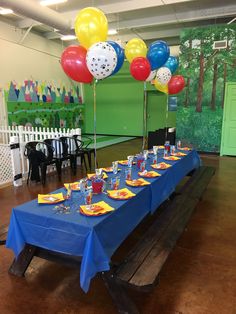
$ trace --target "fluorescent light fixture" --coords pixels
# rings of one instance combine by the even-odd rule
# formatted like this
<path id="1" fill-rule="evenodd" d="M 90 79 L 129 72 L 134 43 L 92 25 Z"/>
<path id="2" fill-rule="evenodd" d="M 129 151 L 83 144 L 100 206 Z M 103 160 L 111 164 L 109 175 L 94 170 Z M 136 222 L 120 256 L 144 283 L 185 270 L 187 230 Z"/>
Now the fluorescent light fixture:
<path id="1" fill-rule="evenodd" d="M 62 35 L 60 39 L 63 41 L 67 41 L 76 39 L 76 36 L 74 35 L 63 35 L 63 37 Z"/>
<path id="2" fill-rule="evenodd" d="M 67 0 L 42 0 L 41 2 L 40 0 L 40 5 L 44 6 L 48 6 L 58 4 L 67 2 Z"/>
<path id="3" fill-rule="evenodd" d="M 108 35 L 114 35 L 118 33 L 116 29 L 109 29 L 108 31 Z"/>
<path id="4" fill-rule="evenodd" d="M 13 10 L 6 8 L 0 8 L 0 15 L 5 15 L 14 13 L 13 12 Z"/>

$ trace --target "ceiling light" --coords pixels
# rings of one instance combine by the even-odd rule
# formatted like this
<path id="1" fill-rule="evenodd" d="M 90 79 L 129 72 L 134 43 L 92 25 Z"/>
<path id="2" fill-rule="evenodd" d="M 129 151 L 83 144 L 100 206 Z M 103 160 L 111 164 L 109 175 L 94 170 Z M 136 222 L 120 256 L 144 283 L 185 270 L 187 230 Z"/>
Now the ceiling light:
<path id="1" fill-rule="evenodd" d="M 41 2 L 40 0 L 40 5 L 44 6 L 48 6 L 58 4 L 67 2 L 67 0 L 42 0 Z"/>
<path id="2" fill-rule="evenodd" d="M 118 33 L 116 29 L 112 29 L 108 30 L 108 35 L 114 35 Z"/>
<path id="3" fill-rule="evenodd" d="M 66 41 L 72 40 L 76 39 L 76 36 L 74 35 L 63 35 L 62 37 L 61 35 L 61 40 Z"/>
<path id="4" fill-rule="evenodd" d="M 0 8 L 0 14 L 3 15 L 12 14 L 13 12 L 13 10 L 5 8 Z"/>

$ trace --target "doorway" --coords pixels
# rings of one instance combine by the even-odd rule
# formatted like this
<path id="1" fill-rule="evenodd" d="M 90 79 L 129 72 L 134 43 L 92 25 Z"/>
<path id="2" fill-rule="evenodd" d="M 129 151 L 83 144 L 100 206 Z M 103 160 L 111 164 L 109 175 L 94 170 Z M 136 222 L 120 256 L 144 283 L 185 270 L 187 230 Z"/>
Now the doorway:
<path id="1" fill-rule="evenodd" d="M 221 146 L 220 155 L 227 155 L 236 156 L 236 83 L 226 83 L 225 94 L 224 109 L 223 120 L 222 129 Z"/>
<path id="2" fill-rule="evenodd" d="M 168 97 L 166 94 L 157 92 L 158 91 L 148 91 L 147 94 L 147 132 L 158 130 L 158 129 L 168 127 L 175 127 L 176 125 L 176 113 L 177 112 L 173 111 L 174 112 L 168 111 L 167 105 Z"/>

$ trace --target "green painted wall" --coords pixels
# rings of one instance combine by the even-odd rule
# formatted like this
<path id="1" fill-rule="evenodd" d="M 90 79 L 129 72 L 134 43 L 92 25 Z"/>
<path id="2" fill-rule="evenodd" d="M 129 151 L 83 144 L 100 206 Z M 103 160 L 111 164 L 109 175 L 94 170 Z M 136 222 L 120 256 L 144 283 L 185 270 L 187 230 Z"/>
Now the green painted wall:
<path id="1" fill-rule="evenodd" d="M 130 75 L 129 67 L 129 63 L 125 62 L 121 70 L 117 74 L 99 82 L 96 86 L 97 128 L 97 134 L 123 135 L 138 136 L 143 136 L 143 127 L 144 83 L 136 80 Z M 85 129 L 86 133 L 93 133 L 94 129 L 93 112 L 93 85 L 84 84 L 85 114 Z M 147 83 L 147 91 L 152 90 L 159 96 L 160 110 L 163 110 L 161 103 L 165 102 L 166 96 L 163 94 L 156 91 L 154 87 L 152 87 L 150 83 Z M 175 117 L 175 113 L 169 112 L 170 116 L 169 117 L 174 123 Z M 157 127 L 158 129 L 159 122 L 158 121 Z M 166 113 L 166 108 L 163 109 Z"/>

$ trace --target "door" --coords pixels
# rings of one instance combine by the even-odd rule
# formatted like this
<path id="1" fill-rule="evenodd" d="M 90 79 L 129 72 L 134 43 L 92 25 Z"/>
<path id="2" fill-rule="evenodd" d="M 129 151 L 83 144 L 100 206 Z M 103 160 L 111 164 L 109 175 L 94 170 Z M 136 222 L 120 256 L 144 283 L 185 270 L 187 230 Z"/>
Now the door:
<path id="1" fill-rule="evenodd" d="M 236 83 L 226 83 L 225 95 L 224 108 L 223 122 L 222 127 L 221 150 L 221 155 L 229 155 L 236 156 Z"/>
<path id="2" fill-rule="evenodd" d="M 166 127 L 166 123 L 167 105 L 167 96 L 163 94 L 157 93 L 156 91 L 152 92 L 153 91 L 148 91 L 147 94 L 147 132 L 152 131 L 154 131 L 158 129 Z"/>

